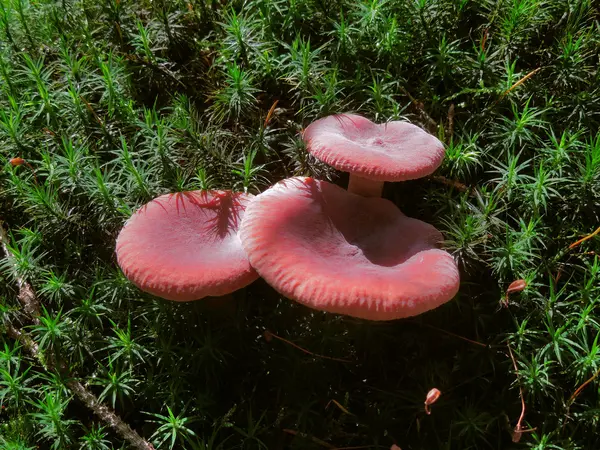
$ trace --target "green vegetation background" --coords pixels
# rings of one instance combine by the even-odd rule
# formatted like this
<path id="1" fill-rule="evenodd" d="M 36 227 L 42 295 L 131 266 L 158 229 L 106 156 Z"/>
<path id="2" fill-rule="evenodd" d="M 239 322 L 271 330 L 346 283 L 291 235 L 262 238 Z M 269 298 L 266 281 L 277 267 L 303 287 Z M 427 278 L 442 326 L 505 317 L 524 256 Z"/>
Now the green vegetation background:
<path id="1" fill-rule="evenodd" d="M 600 227 L 600 74 L 600 8 L 591 0 L 253 0 L 246 1 L 0 0 L 0 212 L 16 264 L 3 259 L 0 274 L 0 308 L 5 330 L 10 325 L 30 334 L 64 371 L 50 372 L 5 333 L 0 344 L 0 448 L 98 449 L 128 448 L 106 423 L 98 422 L 66 386 L 65 372 L 78 379 L 158 449 L 390 448 L 393 443 L 406 449 L 600 449 L 598 381 L 593 378 L 600 367 L 598 236 L 570 250 L 569 245 Z M 176 304 L 147 296 L 127 282 L 114 262 L 114 242 L 121 225 L 138 206 L 163 193 L 200 188 L 230 188 L 257 193 L 288 175 L 312 175 L 343 184 L 347 179 L 308 157 L 298 132 L 317 117 L 352 110 L 377 121 L 409 120 L 437 135 L 447 145 L 447 158 L 435 177 L 386 186 L 384 194 L 409 215 L 428 221 L 443 231 L 463 273 L 460 293 L 455 300 L 424 316 L 390 323 L 372 323 L 310 311 L 277 295 L 261 280 L 236 295 L 235 308 L 224 311 L 201 302 Z M 24 313 L 17 299 L 19 279 L 30 282 L 43 306 L 38 326 Z M 514 280 L 525 279 L 529 286 L 503 305 L 505 288 Z M 424 397 L 433 386 L 443 391 L 430 416 L 424 413 Z M 307 354 L 278 339 L 264 339 L 266 330 L 320 355 L 349 360 L 341 362 Z M 522 408 L 521 393 L 526 408 L 520 442 L 512 442 Z"/>

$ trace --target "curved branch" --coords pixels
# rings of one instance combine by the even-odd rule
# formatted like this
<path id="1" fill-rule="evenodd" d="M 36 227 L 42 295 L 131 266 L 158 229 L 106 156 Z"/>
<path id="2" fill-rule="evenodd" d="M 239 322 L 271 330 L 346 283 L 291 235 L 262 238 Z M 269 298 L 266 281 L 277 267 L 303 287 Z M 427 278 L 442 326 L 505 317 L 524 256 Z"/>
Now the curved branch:
<path id="1" fill-rule="evenodd" d="M 101 420 L 112 428 L 116 433 L 133 447 L 139 450 L 155 450 L 154 446 L 143 438 L 124 421 L 109 407 L 105 405 L 89 390 L 80 382 L 65 373 L 65 369 L 59 370 L 54 363 L 54 358 L 52 354 L 46 355 L 40 350 L 38 345 L 30 334 L 17 327 L 9 321 L 5 321 L 4 325 L 8 336 L 20 342 L 23 347 L 31 356 L 35 358 L 46 371 L 51 372 L 60 371 L 67 378 L 66 385 L 85 406 L 90 410 Z M 17 297 L 29 319 L 34 323 L 39 324 L 40 302 L 33 289 L 27 281 L 19 277 L 16 281 L 19 291 Z M 0 245 L 7 260 L 14 265 L 14 257 L 8 247 L 8 238 L 0 220 Z"/>

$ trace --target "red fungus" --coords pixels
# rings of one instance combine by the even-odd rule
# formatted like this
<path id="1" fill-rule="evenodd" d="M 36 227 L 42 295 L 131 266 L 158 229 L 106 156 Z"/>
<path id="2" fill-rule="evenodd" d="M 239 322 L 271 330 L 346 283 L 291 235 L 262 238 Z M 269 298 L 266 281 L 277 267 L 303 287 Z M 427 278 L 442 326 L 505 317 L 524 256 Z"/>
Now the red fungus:
<path id="1" fill-rule="evenodd" d="M 294 178 L 282 181 L 255 198 L 248 207 L 240 228 L 242 244 L 252 265 L 263 278 L 282 294 L 315 309 L 373 320 L 388 320 L 413 316 L 435 308 L 448 301 L 457 293 L 459 285 L 459 273 L 452 256 L 436 247 L 442 236 L 433 226 L 406 216 L 390 201 L 380 198 L 367 198 L 350 193 L 335 185 L 310 178 Z"/>
<path id="2" fill-rule="evenodd" d="M 180 301 L 190 301 L 209 296 L 221 296 L 242 288 L 259 277 L 252 268 L 241 245 L 237 232 L 246 207 L 252 197 L 251 195 L 226 191 L 191 191 L 164 195 L 153 200 L 140 208 L 127 222 L 119 234 L 116 245 L 117 260 L 125 275 L 142 290 L 166 299 Z"/>
<path id="3" fill-rule="evenodd" d="M 445 155 L 444 146 L 437 138 L 418 127 L 406 122 L 395 121 L 378 125 L 359 115 L 351 114 L 340 114 L 319 119 L 307 127 L 302 136 L 307 145 L 307 150 L 318 159 L 339 170 L 351 173 L 348 188 L 350 192 L 369 197 L 381 197 L 384 181 L 402 181 L 420 178 L 431 174 L 440 166 Z"/>

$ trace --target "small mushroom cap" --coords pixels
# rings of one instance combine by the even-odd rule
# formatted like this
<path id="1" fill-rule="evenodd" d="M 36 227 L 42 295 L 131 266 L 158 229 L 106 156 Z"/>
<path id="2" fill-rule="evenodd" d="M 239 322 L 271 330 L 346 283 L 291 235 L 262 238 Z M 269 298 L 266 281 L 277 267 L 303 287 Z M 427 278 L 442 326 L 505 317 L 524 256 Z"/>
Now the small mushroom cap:
<path id="1" fill-rule="evenodd" d="M 307 149 L 313 156 L 338 170 L 376 181 L 402 181 L 416 179 L 432 174 L 441 164 L 445 155 L 444 145 L 437 138 L 418 127 L 406 122 L 394 121 L 383 124 L 376 124 L 362 116 L 353 114 L 341 114 L 326 117 L 313 122 L 304 130 L 303 138 L 307 145 Z"/>
<path id="2" fill-rule="evenodd" d="M 390 201 L 380 198 L 367 198 L 350 193 L 335 185 L 310 178 L 292 178 L 280 182 L 255 198 L 246 211 L 240 230 L 242 244 L 252 265 L 267 282 L 282 294 L 315 309 L 372 320 L 390 320 L 417 315 L 437 307 L 453 298 L 459 287 L 459 272 L 452 255 L 435 247 L 443 237 L 432 225 L 406 216 Z"/>
<path id="3" fill-rule="evenodd" d="M 191 191 L 160 196 L 138 209 L 124 226 L 117 239 L 116 247 L 117 261 L 127 278 L 142 290 L 166 299 L 178 301 L 188 301 L 200 299 L 207 296 L 219 296 L 228 294 L 249 284 L 258 278 L 258 274 L 252 268 L 242 247 L 237 232 L 247 205 L 253 196 L 229 191 Z"/>

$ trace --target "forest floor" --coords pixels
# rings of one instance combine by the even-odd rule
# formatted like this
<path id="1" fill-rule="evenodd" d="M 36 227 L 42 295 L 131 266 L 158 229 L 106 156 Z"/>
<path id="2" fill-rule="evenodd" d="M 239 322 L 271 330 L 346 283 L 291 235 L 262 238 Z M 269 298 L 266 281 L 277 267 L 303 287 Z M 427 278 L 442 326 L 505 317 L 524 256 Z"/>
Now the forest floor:
<path id="1" fill-rule="evenodd" d="M 155 449 L 390 449 L 550 449 L 599 449 L 600 300 L 600 199 L 600 10 L 593 0 L 154 0 L 0 0 L 0 217 L 5 235 L 0 274 L 0 448 L 15 449 Z M 174 303 L 143 293 L 127 280 L 114 260 L 115 240 L 124 223 L 139 206 L 162 194 L 197 189 L 231 189 L 258 194 L 280 179 L 296 175 L 312 176 L 346 186 L 347 178 L 308 155 L 299 132 L 320 116 L 354 111 L 375 121 L 408 120 L 438 137 L 446 146 L 446 160 L 433 177 L 386 185 L 383 194 L 406 214 L 435 225 L 445 236 L 444 248 L 454 256 L 461 270 L 460 294 L 442 307 L 414 318 L 387 322 L 371 322 L 314 311 L 282 297 L 261 280 L 235 293 L 235 308 L 222 310 L 206 302 Z M 423 402 L 433 387 L 442 392 L 427 415 Z"/>

